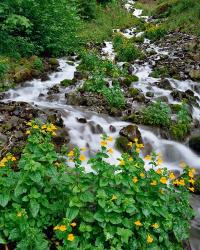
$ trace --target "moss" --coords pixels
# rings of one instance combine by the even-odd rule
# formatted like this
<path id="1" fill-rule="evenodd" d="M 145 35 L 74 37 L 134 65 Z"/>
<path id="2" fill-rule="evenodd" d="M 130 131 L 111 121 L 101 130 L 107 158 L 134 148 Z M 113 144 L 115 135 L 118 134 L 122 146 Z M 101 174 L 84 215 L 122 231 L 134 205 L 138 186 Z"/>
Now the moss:
<path id="1" fill-rule="evenodd" d="M 59 63 L 57 59 L 55 58 L 50 58 L 49 61 L 50 64 L 55 66 L 59 66 Z"/>
<path id="2" fill-rule="evenodd" d="M 180 111 L 182 107 L 182 105 L 180 104 L 170 104 L 170 109 L 171 107 L 172 112 L 176 113 Z"/>
<path id="3" fill-rule="evenodd" d="M 117 149 L 121 152 L 125 152 L 128 153 L 126 152 L 130 153 L 130 147 L 128 145 L 129 141 L 126 137 L 122 136 L 120 136 L 116 139 L 116 143 L 115 144 Z"/>
<path id="4" fill-rule="evenodd" d="M 154 69 L 151 73 L 150 76 L 155 78 L 168 77 L 169 77 L 169 72 L 167 67 L 163 66 L 155 68 Z"/>
<path id="5" fill-rule="evenodd" d="M 188 127 L 186 124 L 180 123 L 176 123 L 178 124 L 174 124 L 170 126 L 170 133 L 173 139 L 178 140 L 182 140 L 187 136 L 188 132 L 189 132 Z"/>
<path id="6" fill-rule="evenodd" d="M 67 79 L 63 80 L 60 82 L 61 86 L 68 87 L 75 84 L 75 80 L 74 79 L 70 80 L 71 79 Z"/>
<path id="7" fill-rule="evenodd" d="M 131 88 L 130 87 L 129 92 L 132 98 L 133 97 L 137 96 L 140 92 L 137 88 L 136 88 Z"/>
<path id="8" fill-rule="evenodd" d="M 140 79 L 135 75 L 130 75 L 126 77 L 123 82 L 125 85 L 129 87 L 133 82 L 136 82 Z"/>

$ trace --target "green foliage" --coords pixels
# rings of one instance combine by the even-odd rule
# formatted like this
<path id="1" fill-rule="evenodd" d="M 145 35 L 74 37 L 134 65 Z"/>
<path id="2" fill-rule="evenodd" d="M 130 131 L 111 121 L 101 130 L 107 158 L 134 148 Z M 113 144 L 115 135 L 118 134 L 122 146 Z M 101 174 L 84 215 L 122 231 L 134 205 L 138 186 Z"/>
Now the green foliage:
<path id="1" fill-rule="evenodd" d="M 30 126 L 28 142 L 19 161 L 16 165 L 19 171 L 13 171 L 11 167 L 16 158 L 10 155 L 5 156 L 0 162 L 0 186 L 1 190 L 0 203 L 0 241 L 7 243 L 13 242 L 17 244 L 16 248 L 21 250 L 36 249 L 46 250 L 56 248 L 56 242 L 60 242 L 57 248 L 61 250 L 68 249 L 120 249 L 167 249 L 182 249 L 181 242 L 189 237 L 190 220 L 194 214 L 189 202 L 189 193 L 191 170 L 184 169 L 184 176 L 174 184 L 173 180 L 175 176 L 166 169 L 158 168 L 159 158 L 154 152 L 150 158 L 150 170 L 145 171 L 143 159 L 139 155 L 138 151 L 143 145 L 136 143 L 130 147 L 132 158 L 127 154 L 122 154 L 119 160 L 119 164 L 112 165 L 107 162 L 111 152 L 107 148 L 110 138 L 104 135 L 101 142 L 101 149 L 88 162 L 93 172 L 86 172 L 83 161 L 84 157 L 76 147 L 64 157 L 56 152 L 50 136 L 55 133 L 55 126 L 51 124 L 44 125 L 31 122 Z M 68 166 L 70 161 L 73 167 Z"/>
<path id="2" fill-rule="evenodd" d="M 157 68 L 159 67 L 153 69 L 153 70 L 150 74 L 151 77 L 157 78 L 164 77 L 168 77 L 169 75 L 169 71 L 167 67 L 163 66 L 161 67 Z"/>
<path id="3" fill-rule="evenodd" d="M 191 117 L 189 113 L 188 106 L 184 103 L 180 106 L 180 110 L 179 110 L 177 115 L 177 119 L 176 123 L 171 125 L 170 128 L 170 130 L 171 134 L 174 139 L 178 139 L 180 140 L 184 139 L 189 132 L 190 128 L 191 120 L 192 122 Z"/>
<path id="4" fill-rule="evenodd" d="M 6 72 L 7 74 L 8 68 L 8 63 L 4 60 L 0 60 L 0 80 L 2 80 L 5 76 Z"/>
<path id="5" fill-rule="evenodd" d="M 108 87 L 104 87 L 102 91 L 103 94 L 106 99 L 107 103 L 112 107 L 119 108 L 123 108 L 125 105 L 125 98 L 123 93 L 120 87 L 118 86 L 114 86 L 109 88 Z"/>
<path id="6" fill-rule="evenodd" d="M 170 123 L 170 109 L 167 104 L 160 101 L 156 101 L 158 102 L 155 102 L 150 105 L 143 110 L 143 116 L 145 124 L 162 126 L 167 127 Z"/>
<path id="7" fill-rule="evenodd" d="M 126 38 L 123 35 L 119 34 L 115 34 L 113 38 L 113 45 L 115 50 L 117 54 L 117 59 L 120 61 L 126 62 L 130 62 L 134 61 L 134 60 L 142 57 L 143 56 L 141 51 L 132 43 L 134 42 Z"/>
<path id="8" fill-rule="evenodd" d="M 145 37 L 153 41 L 157 40 L 163 37 L 167 34 L 167 32 L 164 27 L 160 26 L 151 26 L 150 28 L 145 31 Z"/>
<path id="9" fill-rule="evenodd" d="M 90 20 L 95 18 L 96 14 L 96 10 L 97 6 L 96 4 L 96 0 L 89 0 L 91 1 L 85 0 L 80 0 L 77 2 L 78 6 L 78 13 L 83 19 Z"/>
<path id="10" fill-rule="evenodd" d="M 39 71 L 43 71 L 44 69 L 43 63 L 41 59 L 37 57 L 37 59 L 36 57 L 32 64 L 32 68 L 38 70 Z"/>

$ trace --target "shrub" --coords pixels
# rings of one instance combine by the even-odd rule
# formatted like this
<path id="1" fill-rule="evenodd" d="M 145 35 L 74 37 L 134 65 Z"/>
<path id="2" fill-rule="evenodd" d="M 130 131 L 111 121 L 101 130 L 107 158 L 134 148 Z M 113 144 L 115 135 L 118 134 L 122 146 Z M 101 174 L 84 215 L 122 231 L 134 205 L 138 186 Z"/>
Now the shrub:
<path id="1" fill-rule="evenodd" d="M 114 35 L 113 41 L 113 45 L 115 50 L 117 54 L 117 59 L 124 62 L 129 62 L 134 61 L 134 60 L 142 57 L 143 55 L 141 51 L 134 45 L 133 41 L 130 40 L 124 37 L 120 34 L 116 34 L 118 35 Z"/>
<path id="2" fill-rule="evenodd" d="M 125 100 L 124 95 L 122 91 L 119 86 L 115 86 L 108 88 L 109 87 L 104 87 L 102 91 L 103 94 L 106 99 L 106 100 L 109 105 L 109 106 L 117 108 L 123 108 L 125 105 Z"/>
<path id="3" fill-rule="evenodd" d="M 156 101 L 158 102 L 153 103 L 143 110 L 143 112 L 144 120 L 145 124 L 154 125 L 163 126 L 167 127 L 170 123 L 170 109 L 167 104 L 160 101 Z"/>
<path id="4" fill-rule="evenodd" d="M 4 78 L 6 73 L 7 73 L 8 69 L 8 63 L 6 61 L 2 60 L 1 62 L 0 60 L 0 80 Z"/>
<path id="5" fill-rule="evenodd" d="M 44 69 L 43 63 L 41 59 L 37 57 L 37 59 L 36 57 L 32 64 L 32 68 L 42 72 Z"/>
<path id="6" fill-rule="evenodd" d="M 16 248 L 21 250 L 34 249 L 46 250 L 56 248 L 60 250 L 69 249 L 96 249 L 100 250 L 107 249 L 182 249 L 182 240 L 189 238 L 189 230 L 190 220 L 193 215 L 192 209 L 189 203 L 189 195 L 188 188 L 191 192 L 194 188 L 190 186 L 193 181 L 193 170 L 186 168 L 183 176 L 176 180 L 174 174 L 165 168 L 159 168 L 162 159 L 154 153 L 148 158 L 151 169 L 146 171 L 144 167 L 144 161 L 139 155 L 139 151 L 144 146 L 135 140 L 135 144 L 128 143 L 133 155 L 122 154 L 118 164 L 109 164 L 107 160 L 113 152 L 108 146 L 112 138 L 102 135 L 101 148 L 88 162 L 93 172 L 86 172 L 84 165 L 85 156 L 76 148 L 63 157 L 56 152 L 50 136 L 55 135 L 55 125 L 30 122 L 31 128 L 27 131 L 28 136 L 28 142 L 18 163 L 14 163 L 18 167 L 18 171 L 13 171 L 11 167 L 16 158 L 8 153 L 0 162 L 0 186 L 1 190 L 0 209 L 0 238 L 2 244 L 16 243 Z M 67 167 L 70 161 L 73 167 Z"/>
<path id="7" fill-rule="evenodd" d="M 159 39 L 163 37 L 167 34 L 167 32 L 164 27 L 158 26 L 153 26 L 151 27 L 147 30 L 145 32 L 145 37 L 149 39 L 154 41 Z"/>

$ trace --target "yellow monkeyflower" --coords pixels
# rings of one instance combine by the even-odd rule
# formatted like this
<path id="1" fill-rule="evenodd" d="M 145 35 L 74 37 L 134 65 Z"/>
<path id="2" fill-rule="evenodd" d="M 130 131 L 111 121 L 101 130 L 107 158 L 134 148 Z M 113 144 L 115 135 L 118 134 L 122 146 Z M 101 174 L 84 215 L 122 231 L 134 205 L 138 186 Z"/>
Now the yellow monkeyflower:
<path id="1" fill-rule="evenodd" d="M 52 132 L 52 136 L 56 136 L 57 134 L 54 132 Z"/>
<path id="2" fill-rule="evenodd" d="M 31 123 L 30 121 L 26 123 L 26 125 L 31 126 L 32 126 L 32 121 Z"/>
<path id="3" fill-rule="evenodd" d="M 151 244 L 153 242 L 153 238 L 149 233 L 147 236 L 147 243 Z"/>
<path id="4" fill-rule="evenodd" d="M 138 153 L 140 153 L 140 148 L 136 148 L 136 153 L 140 154 Z"/>
<path id="5" fill-rule="evenodd" d="M 59 230 L 59 226 L 58 225 L 54 227 L 53 230 Z"/>
<path id="6" fill-rule="evenodd" d="M 67 230 L 67 229 L 66 225 L 63 225 L 59 226 L 59 229 L 57 229 L 63 232 Z"/>
<path id="7" fill-rule="evenodd" d="M 133 146 L 133 143 L 131 142 L 130 141 L 127 145 L 131 147 Z"/>
<path id="8" fill-rule="evenodd" d="M 144 148 L 144 145 L 142 144 L 138 144 L 137 142 L 136 147 L 139 148 Z"/>
<path id="9" fill-rule="evenodd" d="M 87 151 L 86 150 L 86 147 L 82 147 L 80 150 L 83 152 Z"/>
<path id="10" fill-rule="evenodd" d="M 34 129 L 38 129 L 40 127 L 38 125 L 34 125 L 33 127 Z"/>
<path id="11" fill-rule="evenodd" d="M 69 234 L 67 238 L 69 241 L 73 241 L 75 237 L 74 234 Z"/>
<path id="12" fill-rule="evenodd" d="M 163 161 L 159 156 L 156 162 L 157 165 L 159 165 L 163 163 Z"/>
<path id="13" fill-rule="evenodd" d="M 57 130 L 57 128 L 54 124 L 50 124 L 50 127 L 52 131 L 55 130 Z"/>
<path id="14" fill-rule="evenodd" d="M 138 142 L 138 138 L 134 138 L 135 143 L 137 143 Z"/>
<path id="15" fill-rule="evenodd" d="M 119 165 L 121 166 L 125 165 L 125 161 L 124 160 L 120 160 Z"/>
<path id="16" fill-rule="evenodd" d="M 138 178 L 137 177 L 133 177 L 132 179 L 133 183 L 137 183 L 138 182 Z"/>
<path id="17" fill-rule="evenodd" d="M 117 200 L 117 196 L 113 195 L 111 200 L 114 201 L 112 200 Z"/>
<path id="18" fill-rule="evenodd" d="M 107 146 L 107 142 L 104 140 L 102 141 L 100 142 L 102 143 L 100 143 L 102 147 L 106 147 Z"/>
<path id="19" fill-rule="evenodd" d="M 155 186 L 157 185 L 157 181 L 153 180 L 150 184 L 150 185 Z"/>
<path id="20" fill-rule="evenodd" d="M 133 158 L 131 157 L 130 156 L 128 160 L 130 161 L 133 161 Z"/>
<path id="21" fill-rule="evenodd" d="M 5 163 L 1 161 L 0 163 L 0 167 L 5 167 Z"/>
<path id="22" fill-rule="evenodd" d="M 44 129 L 48 128 L 47 127 L 46 124 L 43 124 L 41 128 Z"/>
<path id="23" fill-rule="evenodd" d="M 160 168 L 156 170 L 156 173 L 160 175 L 161 173 L 162 175 L 162 168 L 161 170 Z"/>
<path id="24" fill-rule="evenodd" d="M 194 179 L 190 179 L 189 181 L 192 185 L 193 184 L 195 183 Z"/>
<path id="25" fill-rule="evenodd" d="M 155 229 L 158 229 L 159 228 L 159 224 L 158 223 L 154 223 L 153 225 L 152 223 L 152 227 Z"/>
<path id="26" fill-rule="evenodd" d="M 150 155 L 146 155 L 144 159 L 145 160 L 150 161 L 151 160 L 151 156 Z"/>
<path id="27" fill-rule="evenodd" d="M 11 161 L 16 161 L 16 157 L 13 156 L 11 159 Z"/>
<path id="28" fill-rule="evenodd" d="M 80 155 L 79 160 L 82 161 L 86 160 L 86 157 L 84 155 Z"/>
<path id="29" fill-rule="evenodd" d="M 140 173 L 140 177 L 144 178 L 145 176 L 145 174 L 144 173 Z"/>
<path id="30" fill-rule="evenodd" d="M 190 170 L 188 174 L 189 177 L 192 178 L 194 177 L 194 175 L 193 171 Z"/>
<path id="31" fill-rule="evenodd" d="M 113 154 L 113 149 L 111 147 L 109 150 L 108 148 L 108 153 Z"/>
<path id="32" fill-rule="evenodd" d="M 138 220 L 133 223 L 137 226 L 142 226 L 142 222 L 141 224 L 140 220 Z"/>
<path id="33" fill-rule="evenodd" d="M 68 153 L 68 157 L 73 157 L 74 155 L 74 151 L 71 151 Z"/>
<path id="34" fill-rule="evenodd" d="M 181 186 L 185 186 L 185 182 L 184 179 L 180 179 L 182 180 L 179 180 L 178 184 Z"/>
<path id="35" fill-rule="evenodd" d="M 165 177 L 161 177 L 160 180 L 161 183 L 163 184 L 167 184 L 167 178 Z"/>
<path id="36" fill-rule="evenodd" d="M 188 189 L 192 192 L 196 191 L 195 190 L 194 187 L 189 187 Z"/>
<path id="37" fill-rule="evenodd" d="M 28 135 L 31 133 L 30 130 L 27 130 L 26 133 Z"/>
<path id="38" fill-rule="evenodd" d="M 72 222 L 71 225 L 72 227 L 76 227 L 77 223 L 76 225 L 76 222 Z"/>
<path id="39" fill-rule="evenodd" d="M 107 141 L 108 141 L 112 142 L 113 140 L 113 139 L 110 135 L 107 139 Z"/>
<path id="40" fill-rule="evenodd" d="M 170 172 L 169 177 L 171 179 L 175 179 L 175 176 L 173 172 Z"/>

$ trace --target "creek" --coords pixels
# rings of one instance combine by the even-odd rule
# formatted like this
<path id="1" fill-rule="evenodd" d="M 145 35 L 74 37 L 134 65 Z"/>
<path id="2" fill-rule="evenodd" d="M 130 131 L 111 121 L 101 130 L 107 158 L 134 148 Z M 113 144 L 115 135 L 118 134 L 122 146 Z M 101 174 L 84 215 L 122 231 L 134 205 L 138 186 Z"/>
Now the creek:
<path id="1" fill-rule="evenodd" d="M 66 104 L 65 94 L 73 91 L 77 86 L 64 87 L 61 92 L 56 94 L 55 100 L 48 100 L 48 90 L 65 79 L 73 79 L 76 68 L 79 63 L 74 56 L 75 65 L 69 65 L 66 58 L 59 59 L 60 71 L 50 74 L 48 81 L 35 80 L 27 82 L 16 88 L 8 91 L 6 97 L 3 101 L 6 102 L 14 101 L 19 102 L 26 102 L 41 109 L 49 108 L 58 110 L 61 112 L 64 123 L 69 132 L 70 140 L 70 144 L 82 147 L 86 147 L 86 153 L 88 157 L 92 156 L 98 150 L 100 142 L 100 134 L 105 133 L 114 138 L 113 142 L 119 136 L 119 131 L 129 123 L 121 120 L 120 118 L 114 118 L 107 115 L 99 114 L 88 110 L 84 107 L 79 107 L 71 106 Z M 145 126 L 139 126 L 142 137 L 145 147 L 148 152 L 155 151 L 161 153 L 163 160 L 163 166 L 168 167 L 169 169 L 181 171 L 180 162 L 183 161 L 190 166 L 200 169 L 200 157 L 190 150 L 188 146 L 181 143 L 170 140 L 163 139 L 158 130 Z M 134 84 L 134 88 L 138 88 L 145 94 L 150 91 L 153 93 L 152 101 L 163 96 L 167 97 L 169 103 L 179 103 L 171 97 L 169 90 L 159 88 L 155 83 L 159 80 L 149 76 L 152 71 L 151 65 L 156 58 L 165 55 L 169 55 L 170 51 L 165 48 L 161 48 L 151 43 L 149 40 L 145 39 L 145 43 L 149 50 L 153 50 L 155 52 L 150 61 L 140 64 L 136 62 L 133 66 L 135 75 L 139 76 L 139 81 Z M 200 197 L 192 194 L 191 204 L 198 213 L 192 223 L 190 242 L 193 250 L 200 250 Z M 172 79 L 168 79 L 172 87 L 181 91 L 192 90 L 200 100 L 199 83 L 189 80 L 184 81 Z M 108 41 L 102 50 L 102 56 L 114 60 L 115 54 L 112 43 Z M 134 9 L 134 1 L 130 0 L 125 6 L 129 12 L 133 10 L 133 15 L 148 21 L 148 17 L 142 16 L 142 10 Z M 142 35 L 142 32 L 136 33 L 134 27 L 121 32 L 128 38 Z M 200 108 L 193 106 L 192 115 L 194 119 L 200 120 Z M 114 164 L 121 154 L 115 149 L 110 161 Z M 84 123 L 80 122 L 79 118 L 84 118 Z M 115 148 L 114 142 L 110 145 Z M 143 151 L 142 154 L 148 153 Z M 197 102 L 200 106 L 200 101 Z M 88 172 L 90 170 L 88 165 Z"/>

